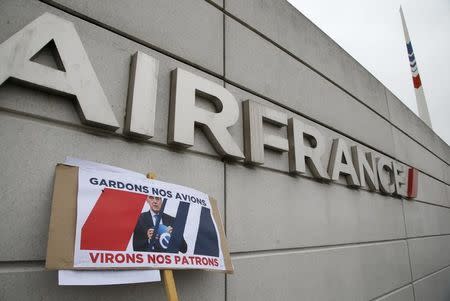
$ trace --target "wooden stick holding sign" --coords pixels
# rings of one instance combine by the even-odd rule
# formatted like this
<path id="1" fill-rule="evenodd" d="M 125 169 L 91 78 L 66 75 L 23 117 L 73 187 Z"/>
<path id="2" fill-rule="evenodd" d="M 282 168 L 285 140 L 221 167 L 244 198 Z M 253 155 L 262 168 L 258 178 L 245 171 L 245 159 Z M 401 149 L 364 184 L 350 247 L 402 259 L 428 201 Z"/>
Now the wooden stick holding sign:
<path id="1" fill-rule="evenodd" d="M 164 269 L 162 272 L 163 276 L 164 286 L 168 301 L 179 301 L 178 297 L 175 282 L 173 275 L 173 271 Z M 150 171 L 147 175 L 148 180 L 149 179 L 156 179 L 156 174 Z"/>

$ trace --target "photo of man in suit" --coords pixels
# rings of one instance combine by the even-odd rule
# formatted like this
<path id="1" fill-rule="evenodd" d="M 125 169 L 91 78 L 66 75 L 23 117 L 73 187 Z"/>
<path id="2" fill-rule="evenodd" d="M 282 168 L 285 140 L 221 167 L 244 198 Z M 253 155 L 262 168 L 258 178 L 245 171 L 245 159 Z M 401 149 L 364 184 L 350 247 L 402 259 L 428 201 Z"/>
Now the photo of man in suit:
<path id="1" fill-rule="evenodd" d="M 141 213 L 134 230 L 133 241 L 133 251 L 152 252 L 166 252 L 167 247 L 170 240 L 170 236 L 173 231 L 174 217 L 168 215 L 162 212 L 163 201 L 162 201 L 161 197 L 153 196 L 147 196 L 146 200 L 150 207 L 151 210 Z M 187 249 L 187 245 L 183 237 L 178 250 L 179 252 L 186 253 Z"/>

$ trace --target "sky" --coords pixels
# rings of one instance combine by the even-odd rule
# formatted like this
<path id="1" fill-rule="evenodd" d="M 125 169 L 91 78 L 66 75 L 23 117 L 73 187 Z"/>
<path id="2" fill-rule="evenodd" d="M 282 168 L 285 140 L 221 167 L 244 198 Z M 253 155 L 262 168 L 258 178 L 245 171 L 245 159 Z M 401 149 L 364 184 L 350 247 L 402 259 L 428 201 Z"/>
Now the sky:
<path id="1" fill-rule="evenodd" d="M 351 0 L 287 0 L 336 42 L 380 81 L 414 112 L 418 114 L 411 74 L 399 9 L 400 5 L 402 6 L 414 51 L 427 102 L 433 129 L 446 143 L 450 145 L 450 0 L 381 0 L 373 1 Z"/>

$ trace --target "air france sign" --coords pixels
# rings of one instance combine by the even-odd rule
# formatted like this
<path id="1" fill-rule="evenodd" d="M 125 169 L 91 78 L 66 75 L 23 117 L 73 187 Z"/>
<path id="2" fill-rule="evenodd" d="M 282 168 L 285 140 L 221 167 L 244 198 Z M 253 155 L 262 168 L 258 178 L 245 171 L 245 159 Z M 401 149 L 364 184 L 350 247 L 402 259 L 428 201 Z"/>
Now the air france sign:
<path id="1" fill-rule="evenodd" d="M 316 178 L 324 182 L 338 181 L 340 177 L 344 177 L 347 184 L 353 187 L 366 187 L 370 190 L 405 197 L 415 197 L 417 193 L 417 171 L 404 165 L 399 162 L 363 149 L 357 145 L 350 145 L 342 138 L 329 138 L 332 142 L 331 151 L 326 155 L 327 138 L 314 126 L 310 125 L 295 117 L 289 118 L 286 113 L 273 109 L 251 100 L 243 102 L 244 153 L 238 145 L 227 129 L 238 122 L 240 108 L 236 99 L 227 89 L 211 81 L 179 68 L 172 71 L 169 119 L 168 143 L 187 148 L 194 146 L 194 134 L 195 126 L 199 125 L 204 128 L 210 142 L 221 156 L 236 160 L 244 160 L 248 163 L 258 165 L 264 164 L 264 149 L 269 148 L 276 151 L 288 153 L 289 169 L 292 174 L 304 174 L 308 171 Z M 10 78 L 43 90 L 75 97 L 79 108 L 81 121 L 85 124 L 113 131 L 118 129 L 119 125 L 73 24 L 57 16 L 46 13 L 29 24 L 0 45 L 0 85 Z M 124 131 L 128 135 L 144 139 L 150 139 L 154 136 L 157 92 L 158 61 L 142 52 L 137 52 L 132 58 L 126 116 Z M 47 67 L 29 60 L 52 40 L 55 44 L 64 70 L 58 70 Z M 195 105 L 195 98 L 199 95 L 213 102 L 218 112 L 211 112 Z M 264 132 L 263 123 L 269 123 L 287 131 L 287 138 Z M 324 156 L 330 158 L 326 167 L 320 159 Z"/>

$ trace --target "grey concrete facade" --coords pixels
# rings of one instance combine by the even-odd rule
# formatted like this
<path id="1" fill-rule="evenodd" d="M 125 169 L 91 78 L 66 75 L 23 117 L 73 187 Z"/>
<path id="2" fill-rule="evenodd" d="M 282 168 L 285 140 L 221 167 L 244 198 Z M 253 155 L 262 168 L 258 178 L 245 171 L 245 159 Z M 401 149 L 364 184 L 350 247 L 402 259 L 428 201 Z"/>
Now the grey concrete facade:
<path id="1" fill-rule="evenodd" d="M 261 0 L 117 1 L 5 0 L 0 2 L 0 44 L 46 11 L 74 24 L 120 127 L 115 133 L 84 125 L 77 114 L 71 98 L 45 93 L 10 80 L 0 86 L 0 266 L 0 300 L 92 300 L 165 299 L 162 284 L 144 284 L 109 287 L 58 287 L 56 273 L 45 271 L 44 267 L 54 171 L 54 166 L 68 156 L 114 165 L 143 173 L 154 170 L 162 180 L 193 187 L 216 197 L 225 221 L 235 271 L 233 275 L 192 271 L 175 272 L 180 300 L 450 300 L 450 147 L 444 142 L 375 78 L 321 31 L 285 1 Z M 326 137 L 343 139 L 348 143 L 419 169 L 419 191 L 416 200 L 407 200 L 346 186 L 341 178 L 335 183 L 320 183 L 309 174 L 290 176 L 287 155 L 267 150 L 263 166 L 253 166 L 221 159 L 201 130 L 196 130 L 194 147 L 182 151 L 167 144 L 170 91 L 170 72 L 178 67 L 222 85 L 235 96 L 239 104 L 248 99 L 285 113 L 315 127 Z M 158 59 L 159 65 L 155 136 L 145 141 L 129 138 L 123 132 L 127 98 L 131 57 L 138 50 Z M 229 131 L 239 147 L 243 150 L 242 111 L 239 120 Z M 286 138 L 286 130 L 266 127 L 267 130 Z M 325 146 L 328 154 L 331 147 L 331 141 Z"/>

